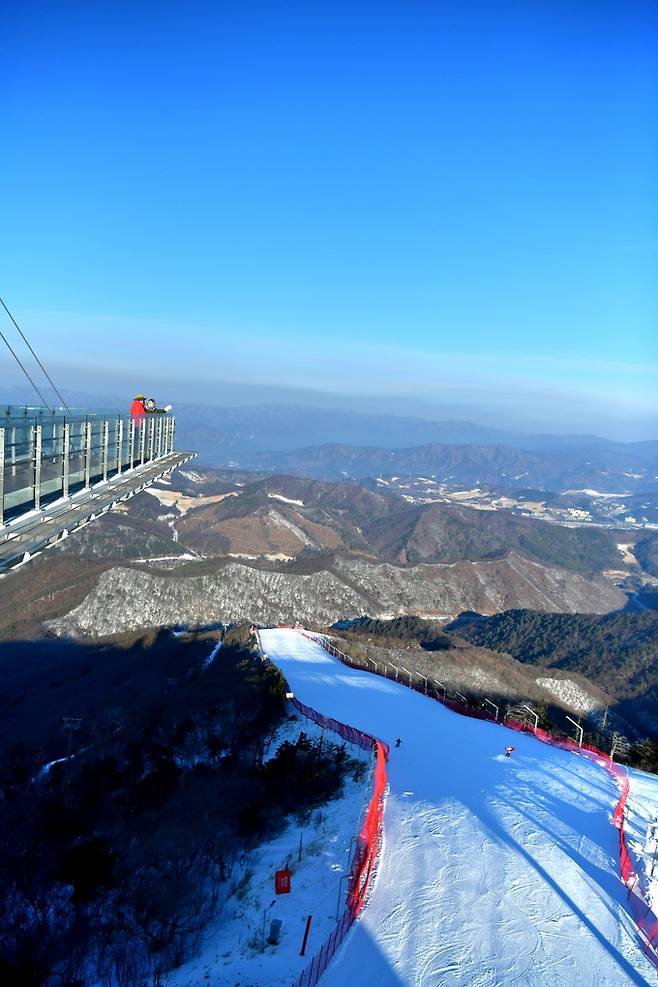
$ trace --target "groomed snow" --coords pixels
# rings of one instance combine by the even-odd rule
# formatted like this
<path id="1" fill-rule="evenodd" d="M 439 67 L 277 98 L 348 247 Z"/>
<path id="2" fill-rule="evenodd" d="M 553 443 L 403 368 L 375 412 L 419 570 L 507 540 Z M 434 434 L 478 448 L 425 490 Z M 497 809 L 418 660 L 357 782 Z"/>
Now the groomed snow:
<path id="1" fill-rule="evenodd" d="M 312 641 L 291 629 L 261 631 L 263 648 L 283 672 L 296 696 L 307 705 L 377 736 L 391 744 L 383 849 L 371 902 L 322 980 L 322 987 L 369 984 L 381 987 L 546 987 L 611 987 L 658 984 L 658 973 L 641 951 L 634 922 L 625 909 L 625 891 L 618 876 L 618 839 L 610 819 L 618 794 L 613 780 L 592 762 L 496 725 L 460 717 L 423 696 L 387 680 L 342 666 Z M 517 748 L 509 761 L 502 754 L 508 742 Z M 394 748 L 396 735 L 402 738 L 402 747 Z M 658 796 L 658 779 L 649 783 Z"/>

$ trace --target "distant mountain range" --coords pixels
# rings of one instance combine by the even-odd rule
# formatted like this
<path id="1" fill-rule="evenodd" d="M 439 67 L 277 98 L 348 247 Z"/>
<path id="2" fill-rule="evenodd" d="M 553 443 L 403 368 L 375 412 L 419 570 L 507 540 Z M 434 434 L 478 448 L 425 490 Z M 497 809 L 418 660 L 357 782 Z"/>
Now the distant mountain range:
<path id="1" fill-rule="evenodd" d="M 623 443 L 587 434 L 536 434 L 494 428 L 463 421 L 431 421 L 415 417 L 358 412 L 335 405 L 328 407 L 273 405 L 226 407 L 217 405 L 176 403 L 178 447 L 198 451 L 201 461 L 210 465 L 293 473 L 325 480 L 360 479 L 399 472 L 412 474 L 425 471 L 466 483 L 476 482 L 532 486 L 558 491 L 571 487 L 586 486 L 613 492 L 658 489 L 658 441 Z M 71 406 L 128 408 L 132 395 L 94 394 L 64 390 Z M 21 386 L 0 389 L 0 401 L 17 403 L 33 402 L 34 396 Z M 155 394 L 159 400 L 166 400 L 167 394 Z"/>
<path id="2" fill-rule="evenodd" d="M 488 484 L 514 489 L 532 488 L 553 491 L 592 489 L 603 492 L 628 493 L 654 492 L 658 490 L 658 442 L 626 444 L 596 441 L 591 444 L 570 443 L 541 450 L 523 449 L 505 445 L 457 444 L 433 443 L 401 449 L 329 444 L 281 452 L 246 453 L 226 461 L 242 468 L 283 472 L 328 481 L 360 480 L 379 477 L 424 475 L 455 484 L 469 485 Z"/>

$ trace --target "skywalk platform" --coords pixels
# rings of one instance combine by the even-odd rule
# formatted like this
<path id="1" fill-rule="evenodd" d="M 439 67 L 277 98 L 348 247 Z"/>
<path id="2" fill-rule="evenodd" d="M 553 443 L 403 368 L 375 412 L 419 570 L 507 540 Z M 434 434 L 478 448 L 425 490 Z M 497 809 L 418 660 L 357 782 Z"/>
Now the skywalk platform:
<path id="1" fill-rule="evenodd" d="M 195 457 L 196 453 L 174 451 L 175 419 L 169 415 L 152 415 L 140 423 L 116 414 L 97 412 L 65 415 L 43 409 L 0 408 L 0 574 L 25 563 L 44 550 L 133 496 Z"/>

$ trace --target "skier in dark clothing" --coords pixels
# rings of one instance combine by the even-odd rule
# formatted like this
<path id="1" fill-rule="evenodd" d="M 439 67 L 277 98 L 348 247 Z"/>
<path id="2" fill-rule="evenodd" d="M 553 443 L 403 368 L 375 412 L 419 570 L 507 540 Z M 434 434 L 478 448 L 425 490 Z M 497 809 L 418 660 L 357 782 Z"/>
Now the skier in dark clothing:
<path id="1" fill-rule="evenodd" d="M 505 750 L 505 756 L 509 758 L 511 754 L 515 749 L 515 748 L 511 746 L 507 746 Z"/>
<path id="2" fill-rule="evenodd" d="M 395 747 L 398 748 L 401 746 L 401 739 L 399 738 L 397 738 L 395 743 Z"/>

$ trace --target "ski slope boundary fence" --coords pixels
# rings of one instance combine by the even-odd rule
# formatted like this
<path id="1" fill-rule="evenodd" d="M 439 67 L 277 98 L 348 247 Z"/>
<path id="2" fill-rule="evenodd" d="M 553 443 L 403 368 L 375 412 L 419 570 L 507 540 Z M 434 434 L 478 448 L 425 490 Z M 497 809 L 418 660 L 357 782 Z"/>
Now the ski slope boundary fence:
<path id="1" fill-rule="evenodd" d="M 374 880 L 375 868 L 381 845 L 385 793 L 387 785 L 386 763 L 390 752 L 387 744 L 368 734 L 325 715 L 302 703 L 294 695 L 291 701 L 300 714 L 351 743 L 374 754 L 373 789 L 361 828 L 356 837 L 356 846 L 350 866 L 348 881 L 347 908 L 338 921 L 335 929 L 294 983 L 292 987 L 315 987 L 365 905 Z M 254 628 L 260 653 L 264 653 L 258 629 Z"/>
<path id="2" fill-rule="evenodd" d="M 593 746 L 584 743 L 580 745 L 567 738 L 558 737 L 547 731 L 533 728 L 522 722 L 507 719 L 503 725 L 520 732 L 531 734 L 544 743 L 583 755 L 587 757 L 610 774 L 618 786 L 620 794 L 612 814 L 612 822 L 619 832 L 619 868 L 622 881 L 628 890 L 628 903 L 630 912 L 639 930 L 644 953 L 658 970 L 658 918 L 642 895 L 637 892 L 639 877 L 628 851 L 625 832 L 625 809 L 630 787 L 628 775 L 625 769 L 611 760 L 608 755 Z M 405 670 L 407 681 L 400 677 L 397 668 L 395 680 L 404 686 L 423 693 L 458 714 L 492 722 L 499 722 L 487 711 L 470 709 L 439 694 L 438 690 L 428 689 L 428 680 L 423 675 L 424 688 Z M 375 666 L 374 670 L 356 662 L 329 642 L 324 635 L 312 633 L 297 627 L 298 632 L 315 642 L 342 663 L 351 667 L 381 675 L 380 664 L 368 659 L 369 663 Z M 388 666 L 384 666 L 383 676 L 387 677 Z"/>

